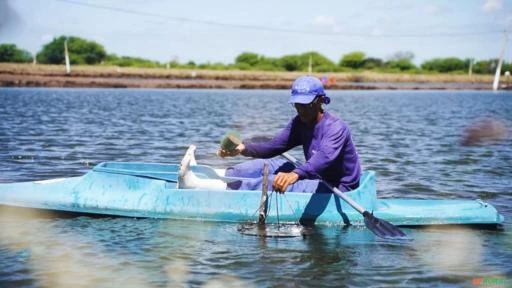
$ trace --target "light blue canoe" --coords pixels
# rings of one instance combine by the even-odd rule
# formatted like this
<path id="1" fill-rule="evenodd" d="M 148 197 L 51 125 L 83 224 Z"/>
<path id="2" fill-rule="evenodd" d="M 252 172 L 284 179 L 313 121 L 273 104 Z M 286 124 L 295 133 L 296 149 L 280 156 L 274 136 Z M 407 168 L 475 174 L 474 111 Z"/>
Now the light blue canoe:
<path id="1" fill-rule="evenodd" d="M 178 189 L 177 178 L 178 164 L 105 162 L 98 165 L 83 176 L 30 182 L 0 184 L 0 207 L 18 207 L 70 212 L 120 216 L 202 220 L 211 221 L 244 222 L 257 220 L 261 197 L 261 191 L 219 191 L 188 189 Z M 455 224 L 497 226 L 502 223 L 504 219 L 493 206 L 480 200 L 422 200 L 400 199 L 377 199 L 376 194 L 376 177 L 374 172 L 368 171 L 363 174 L 360 188 L 345 194 L 379 218 L 384 219 L 395 225 L 406 226 Z M 331 193 L 295 193 L 289 192 L 278 198 L 277 205 L 275 194 L 267 203 L 268 212 L 267 223 L 277 222 L 277 207 L 279 212 L 279 221 L 321 224 L 343 224 L 364 225 L 362 216 L 340 198 Z M 192 166 L 197 175 L 203 178 L 219 178 L 214 169 L 207 166 Z"/>

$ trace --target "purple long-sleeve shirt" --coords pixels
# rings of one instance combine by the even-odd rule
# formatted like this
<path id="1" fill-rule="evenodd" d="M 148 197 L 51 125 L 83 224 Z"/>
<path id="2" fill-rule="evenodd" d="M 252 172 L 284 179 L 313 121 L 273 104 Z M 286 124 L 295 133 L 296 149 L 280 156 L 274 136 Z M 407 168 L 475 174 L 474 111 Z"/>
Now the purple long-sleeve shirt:
<path id="1" fill-rule="evenodd" d="M 352 140 L 351 134 L 348 125 L 338 118 L 325 111 L 320 121 L 313 127 L 306 126 L 300 119 L 298 115 L 289 122 L 286 128 L 271 140 L 263 143 L 249 143 L 245 145 L 245 149 L 242 154 L 245 156 L 257 158 L 272 158 L 297 146 L 302 145 L 306 161 L 304 165 L 293 170 L 299 175 L 299 179 L 314 179 L 320 177 L 335 186 L 345 191 L 356 189 L 359 184 L 359 180 L 361 173 L 361 168 L 358 155 Z"/>

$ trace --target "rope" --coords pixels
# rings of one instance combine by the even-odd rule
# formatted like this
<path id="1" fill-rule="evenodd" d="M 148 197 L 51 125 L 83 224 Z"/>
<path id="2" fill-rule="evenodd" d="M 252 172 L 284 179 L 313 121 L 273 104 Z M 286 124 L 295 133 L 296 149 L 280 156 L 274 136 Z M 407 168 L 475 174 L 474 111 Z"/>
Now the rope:
<path id="1" fill-rule="evenodd" d="M 269 200 L 268 205 L 267 216 L 270 210 L 271 212 L 272 202 L 272 195 L 274 194 L 274 190 L 272 190 L 270 196 L 268 198 Z"/>
<path id="2" fill-rule="evenodd" d="M 270 195 L 267 195 L 268 204 L 268 208 L 265 212 L 265 218 L 267 217 L 269 213 L 272 209 L 272 197 L 274 193 L 275 195 L 277 223 L 278 231 L 279 229 L 280 224 L 279 207 L 279 195 L 277 195 L 282 193 L 277 193 L 272 189 Z M 288 206 L 294 215 L 297 213 L 291 204 L 285 193 L 283 193 L 283 196 Z M 259 216 L 260 212 L 265 204 L 265 202 L 262 202 L 258 207 L 252 214 L 250 218 L 252 218 L 258 213 Z M 249 224 L 252 222 L 248 219 L 247 224 Z M 298 220 L 295 221 L 296 224 L 300 224 Z"/>
<path id="3" fill-rule="evenodd" d="M 289 207 L 293 214 L 294 215 L 296 214 L 295 211 L 292 206 L 288 199 L 287 200 L 286 194 L 283 194 L 283 196 Z M 297 222 L 298 224 L 298 221 Z"/>
<path id="4" fill-rule="evenodd" d="M 279 211 L 278 194 L 280 193 L 275 193 L 276 197 L 276 206 L 277 222 L 277 227 L 279 231 L 280 222 L 279 224 L 280 221 L 279 220 Z"/>

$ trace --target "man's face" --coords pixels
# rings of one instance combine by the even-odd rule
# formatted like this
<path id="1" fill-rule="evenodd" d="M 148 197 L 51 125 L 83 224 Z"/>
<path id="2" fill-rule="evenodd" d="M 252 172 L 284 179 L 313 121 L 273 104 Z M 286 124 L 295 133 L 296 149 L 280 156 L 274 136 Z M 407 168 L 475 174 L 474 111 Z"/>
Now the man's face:
<path id="1" fill-rule="evenodd" d="M 318 112 L 319 112 L 319 105 L 317 99 L 315 99 L 315 100 L 308 104 L 303 104 L 295 103 L 294 106 L 302 122 L 308 125 L 312 125 L 316 124 Z"/>

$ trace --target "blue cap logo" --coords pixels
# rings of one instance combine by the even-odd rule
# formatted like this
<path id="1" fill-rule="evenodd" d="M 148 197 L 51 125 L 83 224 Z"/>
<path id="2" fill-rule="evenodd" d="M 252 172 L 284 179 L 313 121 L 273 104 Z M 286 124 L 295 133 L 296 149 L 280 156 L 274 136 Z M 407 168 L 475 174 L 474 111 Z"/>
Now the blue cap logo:
<path id="1" fill-rule="evenodd" d="M 288 103 L 310 104 L 317 96 L 325 96 L 324 88 L 320 80 L 315 77 L 311 76 L 302 76 L 293 81 L 291 92 L 291 96 Z"/>

